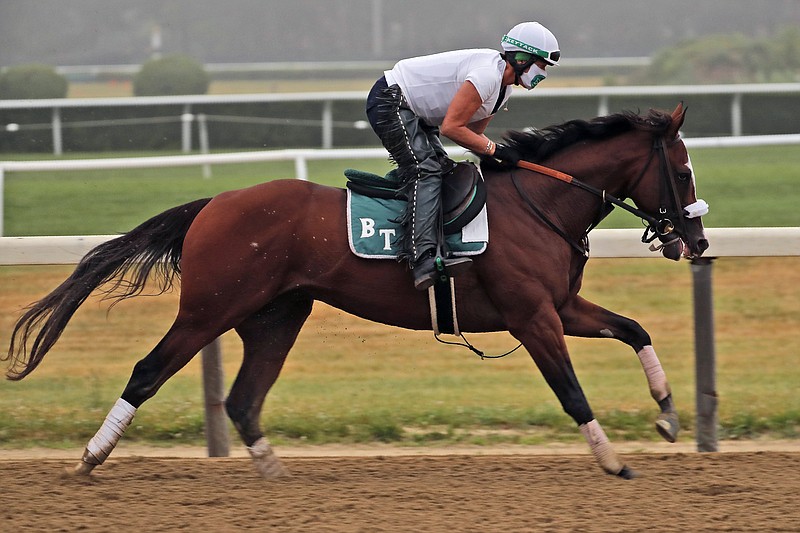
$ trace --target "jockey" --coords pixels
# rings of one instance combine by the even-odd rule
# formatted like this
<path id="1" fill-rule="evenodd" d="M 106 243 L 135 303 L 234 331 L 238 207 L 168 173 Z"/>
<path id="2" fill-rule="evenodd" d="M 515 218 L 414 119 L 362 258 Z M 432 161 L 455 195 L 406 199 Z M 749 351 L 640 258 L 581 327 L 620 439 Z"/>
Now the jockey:
<path id="1" fill-rule="evenodd" d="M 504 53 L 489 49 L 460 50 L 401 60 L 375 83 L 367 98 L 366 113 L 372 127 L 398 167 L 399 176 L 407 191 L 408 205 L 402 221 L 403 229 L 401 260 L 408 259 L 416 289 L 425 290 L 433 284 L 441 268 L 450 276 L 462 275 L 472 263 L 469 258 L 448 257 L 442 246 L 441 198 L 442 176 L 454 166 L 439 140 L 440 133 L 457 144 L 478 154 L 491 156 L 508 165 L 516 165 L 520 156 L 513 148 L 494 142 L 483 134 L 489 122 L 510 96 L 509 85 L 519 85 L 530 91 L 547 76 L 546 67 L 559 64 L 560 52 L 556 37 L 538 22 L 524 22 L 513 27 L 501 40 Z"/>

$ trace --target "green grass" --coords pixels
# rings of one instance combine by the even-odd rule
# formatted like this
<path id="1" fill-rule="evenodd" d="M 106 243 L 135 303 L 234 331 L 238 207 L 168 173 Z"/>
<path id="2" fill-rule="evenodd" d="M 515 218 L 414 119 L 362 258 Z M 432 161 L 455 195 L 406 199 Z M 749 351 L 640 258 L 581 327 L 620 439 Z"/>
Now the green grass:
<path id="1" fill-rule="evenodd" d="M 203 179 L 201 167 L 177 167 L 165 169 L 127 169 L 88 171 L 8 173 L 5 186 L 5 235 L 56 235 L 117 233 L 127 231 L 147 218 L 168 208 L 199 198 L 273 179 L 294 177 L 293 161 L 282 162 L 223 165 L 213 166 L 213 178 Z M 800 226 L 800 211 L 795 207 L 798 199 L 797 171 L 800 167 L 800 150 L 793 146 L 692 150 L 692 156 L 700 194 L 711 206 L 710 212 L 703 220 L 708 227 Z M 349 166 L 382 174 L 392 168 L 385 159 L 354 161 L 309 161 L 309 175 L 314 182 L 338 186 L 344 186 L 343 170 Z M 600 227 L 640 227 L 641 221 L 617 208 Z M 74 159 L 86 154 L 71 154 Z M 131 154 L 103 154 L 106 156 Z"/>
<path id="2" fill-rule="evenodd" d="M 202 167 L 176 167 L 164 169 L 121 169 L 107 170 L 11 173 L 6 177 L 5 196 L 5 235 L 62 235 L 109 234 L 125 232 L 152 216 L 176 205 L 229 190 L 247 187 L 268 180 L 294 177 L 294 162 L 287 161 L 246 164 L 212 165 L 212 178 L 202 178 Z M 360 161 L 308 162 L 309 172 L 314 182 L 344 187 L 343 170 L 349 166 L 385 174 L 390 168 L 388 161 L 373 159 Z"/>
<path id="3" fill-rule="evenodd" d="M 800 149 L 796 146 L 770 146 L 766 147 L 714 148 L 695 149 L 689 152 L 697 179 L 698 196 L 710 203 L 710 213 L 702 218 L 706 227 L 729 227 L 800 226 L 800 209 L 796 208 L 800 197 L 798 185 L 798 173 L 800 169 Z M 616 209 L 601 227 L 639 227 L 638 221 L 633 217 Z"/>
<path id="4" fill-rule="evenodd" d="M 333 443 L 391 442 L 406 445 L 578 442 L 582 439 L 523 350 L 499 361 L 481 361 L 466 350 L 438 345 L 429 334 L 379 326 L 317 305 L 267 402 L 262 420 L 276 443 Z M 721 438 L 799 437 L 800 399 L 796 393 L 800 375 L 800 259 L 722 258 L 715 263 L 714 280 Z M 22 383 L 0 382 L 0 447 L 49 446 L 81 446 L 92 436 L 123 388 L 133 366 L 160 338 L 174 315 L 176 298 L 169 296 L 126 301 L 107 314 L 105 306 L 91 299 L 82 307 L 41 367 Z M 187 201 L 274 178 L 294 176 L 291 162 L 263 164 L 214 166 L 214 178 L 203 180 L 200 168 L 12 174 L 6 177 L 6 233 L 13 235 L 102 234 L 126 231 L 157 212 Z M 691 278 L 686 264 L 655 260 L 593 260 L 588 263 L 583 294 L 591 300 L 640 321 L 651 334 L 674 391 L 684 426 L 683 439 L 693 438 L 694 396 Z M 795 170 L 800 169 L 800 153 L 793 147 L 693 150 L 692 156 L 701 196 L 712 205 L 705 226 L 800 226 Z M 574 365 L 592 407 L 612 440 L 646 440 L 656 438 L 652 426 L 656 410 L 637 359 L 627 347 L 615 341 L 568 339 Z M 199 358 L 195 359 L 140 410 L 125 440 L 162 444 L 204 442 Z M 7 345 L 9 330 L 21 306 L 42 296 L 67 275 L 70 267 L 0 267 L 0 344 Z M 381 173 L 390 168 L 386 160 L 311 162 L 309 170 L 313 181 L 341 186 L 343 168 L 354 167 Z M 469 335 L 471 342 L 488 353 L 501 353 L 517 344 L 508 334 Z M 229 387 L 239 366 L 241 345 L 234 334 L 223 337 L 226 382 Z M 618 211 L 603 227 L 638 227 L 639 221 Z"/>

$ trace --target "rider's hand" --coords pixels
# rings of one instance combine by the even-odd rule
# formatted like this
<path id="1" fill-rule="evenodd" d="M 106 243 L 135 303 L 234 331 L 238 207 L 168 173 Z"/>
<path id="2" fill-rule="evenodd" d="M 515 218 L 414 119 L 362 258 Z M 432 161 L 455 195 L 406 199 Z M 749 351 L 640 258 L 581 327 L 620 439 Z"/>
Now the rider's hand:
<path id="1" fill-rule="evenodd" d="M 495 146 L 495 150 L 492 156 L 494 158 L 505 165 L 511 167 L 516 167 L 521 158 L 521 154 L 514 148 L 503 144 L 497 143 Z"/>

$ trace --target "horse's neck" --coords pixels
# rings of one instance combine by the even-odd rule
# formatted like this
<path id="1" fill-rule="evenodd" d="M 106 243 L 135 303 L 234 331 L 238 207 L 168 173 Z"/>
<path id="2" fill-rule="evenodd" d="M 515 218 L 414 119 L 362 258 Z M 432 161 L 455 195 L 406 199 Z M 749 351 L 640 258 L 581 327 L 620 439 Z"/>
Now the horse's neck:
<path id="1" fill-rule="evenodd" d="M 566 150 L 547 161 L 543 165 L 559 170 L 597 189 L 617 197 L 624 197 L 627 190 L 627 178 L 633 166 L 632 160 L 622 148 L 621 144 L 608 141 L 603 150 L 585 145 Z M 541 183 L 541 196 L 549 214 L 574 238 L 579 238 L 590 224 L 596 222 L 601 210 L 603 201 L 600 197 L 573 185 L 568 185 L 551 178 L 545 178 L 550 181 Z"/>

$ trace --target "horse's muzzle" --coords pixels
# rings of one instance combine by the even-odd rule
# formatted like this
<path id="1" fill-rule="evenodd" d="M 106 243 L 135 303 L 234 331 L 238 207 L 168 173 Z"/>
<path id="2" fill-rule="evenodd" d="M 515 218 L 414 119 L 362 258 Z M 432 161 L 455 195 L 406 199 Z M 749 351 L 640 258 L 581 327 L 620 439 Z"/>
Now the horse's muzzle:
<path id="1" fill-rule="evenodd" d="M 709 243 L 707 239 L 703 237 L 696 240 L 693 246 L 687 244 L 684 251 L 684 256 L 689 259 L 699 258 L 709 247 Z"/>
<path id="2" fill-rule="evenodd" d="M 707 239 L 703 237 L 693 240 L 688 241 L 674 234 L 667 234 L 669 235 L 658 236 L 662 243 L 658 246 L 651 246 L 651 250 L 660 250 L 665 258 L 677 261 L 684 257 L 688 259 L 692 259 L 700 257 L 708 248 L 709 244 Z"/>

